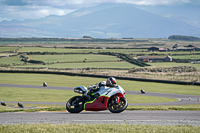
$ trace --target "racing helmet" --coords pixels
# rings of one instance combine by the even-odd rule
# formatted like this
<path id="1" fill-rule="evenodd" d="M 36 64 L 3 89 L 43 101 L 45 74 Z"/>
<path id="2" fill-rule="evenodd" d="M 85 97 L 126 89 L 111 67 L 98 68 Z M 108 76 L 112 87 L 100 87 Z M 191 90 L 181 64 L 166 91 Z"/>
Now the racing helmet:
<path id="1" fill-rule="evenodd" d="M 107 81 L 106 82 L 107 85 L 110 86 L 115 86 L 117 82 L 115 78 L 113 77 L 108 77 Z"/>

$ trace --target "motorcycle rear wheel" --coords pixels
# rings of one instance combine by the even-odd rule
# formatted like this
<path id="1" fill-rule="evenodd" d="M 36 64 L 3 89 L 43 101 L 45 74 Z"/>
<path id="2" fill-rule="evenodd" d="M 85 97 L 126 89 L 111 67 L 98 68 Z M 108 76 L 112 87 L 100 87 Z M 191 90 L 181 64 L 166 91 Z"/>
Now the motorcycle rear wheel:
<path id="1" fill-rule="evenodd" d="M 83 97 L 79 96 L 74 96 L 76 97 L 72 97 L 71 100 L 70 98 L 66 104 L 66 108 L 68 112 L 73 113 L 80 113 L 83 109 Z"/>
<path id="2" fill-rule="evenodd" d="M 123 97 L 120 97 L 120 99 L 119 103 L 117 103 L 115 102 L 115 98 L 113 97 L 111 97 L 110 101 L 109 99 L 108 107 L 109 111 L 113 113 L 120 113 L 126 109 L 128 105 L 128 104 L 127 100 Z"/>

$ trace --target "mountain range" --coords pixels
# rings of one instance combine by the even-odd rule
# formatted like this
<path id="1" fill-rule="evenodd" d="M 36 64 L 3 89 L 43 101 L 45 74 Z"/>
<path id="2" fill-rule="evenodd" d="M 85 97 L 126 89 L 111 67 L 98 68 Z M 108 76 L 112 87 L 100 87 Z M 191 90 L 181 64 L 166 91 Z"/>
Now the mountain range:
<path id="1" fill-rule="evenodd" d="M 171 35 L 184 35 L 195 36 L 200 37 L 200 28 L 199 23 L 195 25 L 181 19 L 176 19 L 173 17 L 166 17 L 160 14 L 159 15 L 159 11 L 155 10 L 151 13 L 147 8 L 141 7 L 139 8 L 135 6 L 126 4 L 103 4 L 98 6 L 79 9 L 69 14 L 63 16 L 59 16 L 53 15 L 40 19 L 32 19 L 21 21 L 14 20 L 10 21 L 4 21 L 0 22 L 0 37 L 53 37 L 76 38 L 80 38 L 84 36 L 90 36 L 94 38 L 156 38 L 166 38 Z M 167 9 L 164 11 L 167 12 Z"/>

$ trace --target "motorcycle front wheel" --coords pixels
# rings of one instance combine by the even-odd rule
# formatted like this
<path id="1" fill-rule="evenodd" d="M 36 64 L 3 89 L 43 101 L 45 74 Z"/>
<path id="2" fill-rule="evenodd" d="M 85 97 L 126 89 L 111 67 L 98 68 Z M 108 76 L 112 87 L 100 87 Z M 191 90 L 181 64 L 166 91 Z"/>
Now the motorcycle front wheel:
<path id="1" fill-rule="evenodd" d="M 73 113 L 80 113 L 83 109 L 83 97 L 79 96 L 74 96 L 76 97 L 72 97 L 71 100 L 70 98 L 66 104 L 66 108 L 68 112 Z"/>
<path id="2" fill-rule="evenodd" d="M 109 111 L 113 113 L 119 113 L 123 111 L 127 108 L 128 104 L 127 100 L 123 97 L 120 97 L 120 98 L 119 102 L 116 102 L 115 97 L 111 97 L 110 101 L 109 99 L 108 107 Z"/>

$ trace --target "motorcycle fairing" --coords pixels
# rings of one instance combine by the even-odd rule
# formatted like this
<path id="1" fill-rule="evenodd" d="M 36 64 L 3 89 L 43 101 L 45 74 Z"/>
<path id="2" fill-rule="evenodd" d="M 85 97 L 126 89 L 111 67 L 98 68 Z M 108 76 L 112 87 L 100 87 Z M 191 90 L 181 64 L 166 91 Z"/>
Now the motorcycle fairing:
<path id="1" fill-rule="evenodd" d="M 99 93 L 101 97 L 102 94 L 103 95 L 111 97 L 112 96 L 119 93 L 124 94 L 125 93 L 124 89 L 120 86 L 118 84 L 118 86 L 111 88 L 110 87 L 100 88 L 101 89 L 93 94 Z"/>
<path id="2" fill-rule="evenodd" d="M 96 98 L 92 101 L 86 102 L 84 105 L 84 109 L 90 111 L 97 111 L 106 110 L 107 108 L 107 104 L 110 97 L 105 95 L 100 96 L 97 100 Z"/>

